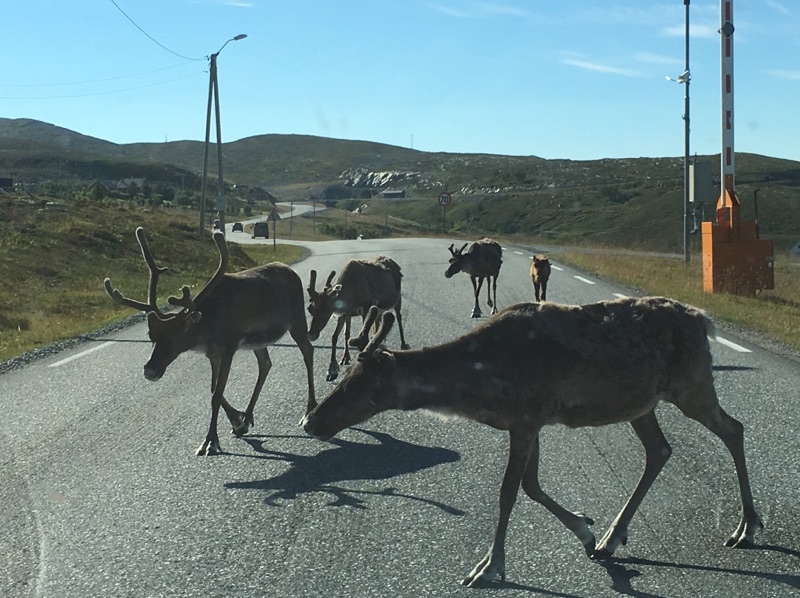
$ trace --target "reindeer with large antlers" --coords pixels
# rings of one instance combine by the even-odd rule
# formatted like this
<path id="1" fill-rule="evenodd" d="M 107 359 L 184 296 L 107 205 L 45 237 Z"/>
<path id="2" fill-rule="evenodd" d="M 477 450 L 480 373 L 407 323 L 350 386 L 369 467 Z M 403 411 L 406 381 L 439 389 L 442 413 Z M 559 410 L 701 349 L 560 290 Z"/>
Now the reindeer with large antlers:
<path id="1" fill-rule="evenodd" d="M 638 299 L 628 298 L 580 306 L 526 303 L 509 307 L 482 325 L 445 344 L 412 351 L 391 351 L 381 347 L 393 323 L 392 313 L 384 313 L 377 333 L 368 341 L 369 329 L 379 314 L 371 311 L 360 335 L 351 342 L 361 349 L 356 361 L 336 387 L 303 421 L 305 432 L 323 441 L 388 409 L 415 410 L 420 408 L 463 417 L 510 432 L 510 453 L 500 491 L 499 522 L 489 551 L 462 583 L 475 587 L 505 576 L 505 541 L 510 515 L 520 487 L 533 500 L 545 507 L 576 535 L 590 558 L 608 558 L 628 540 L 628 526 L 639 506 L 672 452 L 656 420 L 655 407 L 663 399 L 719 437 L 732 455 L 738 479 L 742 508 L 740 523 L 725 544 L 731 547 L 750 547 L 761 521 L 754 507 L 745 460 L 743 426 L 721 408 L 715 392 L 708 335 L 713 335 L 713 324 L 700 310 L 658 296 Z M 544 425 L 561 424 L 570 427 L 597 426 L 629 421 L 646 451 L 644 472 L 631 496 L 597 545 L 589 517 L 565 509 L 543 491 L 538 480 L 540 430 Z"/>
<path id="2" fill-rule="evenodd" d="M 339 365 L 350 364 L 349 341 L 352 316 L 362 316 L 362 320 L 372 305 L 382 310 L 393 309 L 396 313 L 402 348 L 407 350 L 402 323 L 401 268 L 394 260 L 383 255 L 372 259 L 349 260 L 343 268 L 335 284 L 332 284 L 336 271 L 331 271 L 321 292 L 316 291 L 316 282 L 317 272 L 313 269 L 310 274 L 310 283 L 308 287 L 309 301 L 308 310 L 312 317 L 308 335 L 311 341 L 316 341 L 332 316 L 336 315 L 337 321 L 332 338 L 332 351 L 327 380 L 332 381 L 338 377 Z M 341 364 L 337 363 L 336 353 L 338 338 L 343 327 L 345 332 L 344 348 Z"/>
<path id="3" fill-rule="evenodd" d="M 491 239 L 485 238 L 471 244 L 465 254 L 466 243 L 458 250 L 454 249 L 454 243 L 449 246 L 451 257 L 444 277 L 449 279 L 455 274 L 462 271 L 469 275 L 473 288 L 475 302 L 471 317 L 476 318 L 483 317 L 479 304 L 479 294 L 485 279 L 487 284 L 487 302 L 492 314 L 497 313 L 496 284 L 502 262 L 502 247 L 496 242 Z"/>
<path id="4" fill-rule="evenodd" d="M 288 266 L 275 262 L 236 273 L 225 273 L 230 259 L 224 233 L 217 231 L 212 235 L 220 255 L 219 266 L 213 276 L 193 298 L 187 285 L 181 288 L 181 297 L 168 297 L 169 305 L 182 308 L 179 312 L 165 313 L 158 308 L 156 291 L 159 277 L 167 268 L 157 266 L 148 244 L 144 229 L 139 227 L 136 234 L 143 256 L 150 270 L 148 302 L 144 303 L 123 296 L 106 277 L 104 287 L 115 303 L 146 312 L 150 338 L 154 345 L 152 355 L 144 367 L 144 376 L 151 381 L 159 380 L 169 365 L 183 352 L 193 350 L 204 352 L 211 363 L 212 377 L 212 404 L 210 425 L 206 438 L 197 451 L 197 455 L 213 455 L 221 452 L 217 429 L 217 417 L 221 406 L 230 420 L 233 434 L 240 436 L 248 431 L 253 424 L 253 410 L 272 364 L 267 348 L 289 332 L 303 354 L 308 380 L 308 399 L 306 414 L 316 407 L 313 372 L 313 347 L 308 339 L 302 282 L 298 275 Z M 253 349 L 259 368 L 256 384 L 246 410 L 242 412 L 232 407 L 223 396 L 235 352 L 239 349 Z"/>

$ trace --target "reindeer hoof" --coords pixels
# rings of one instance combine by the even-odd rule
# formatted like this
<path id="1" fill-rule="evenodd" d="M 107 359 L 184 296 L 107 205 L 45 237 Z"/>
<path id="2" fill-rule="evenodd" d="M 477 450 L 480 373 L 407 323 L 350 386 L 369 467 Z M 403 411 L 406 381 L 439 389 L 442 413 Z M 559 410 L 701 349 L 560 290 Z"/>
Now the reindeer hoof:
<path id="1" fill-rule="evenodd" d="M 216 455 L 221 453 L 222 451 L 221 447 L 218 441 L 211 441 L 207 440 L 197 449 L 196 454 L 198 456 L 211 456 Z"/>
<path id="2" fill-rule="evenodd" d="M 252 414 L 248 415 L 243 412 L 237 412 L 238 416 L 236 421 L 231 421 L 232 427 L 232 434 L 239 437 L 247 433 L 254 423 Z"/>

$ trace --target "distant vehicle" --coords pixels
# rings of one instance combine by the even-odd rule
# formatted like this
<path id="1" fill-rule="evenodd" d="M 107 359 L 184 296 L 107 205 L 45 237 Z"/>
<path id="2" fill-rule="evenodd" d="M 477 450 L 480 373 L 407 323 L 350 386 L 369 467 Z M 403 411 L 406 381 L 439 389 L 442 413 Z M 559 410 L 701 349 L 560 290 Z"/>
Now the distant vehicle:
<path id="1" fill-rule="evenodd" d="M 232 232 L 243 232 L 243 224 L 240 222 L 235 222 L 232 227 Z"/>
<path id="2" fill-rule="evenodd" d="M 264 237 L 262 238 L 269 238 L 269 227 L 267 222 L 256 222 L 253 226 L 253 230 L 250 238 Z"/>

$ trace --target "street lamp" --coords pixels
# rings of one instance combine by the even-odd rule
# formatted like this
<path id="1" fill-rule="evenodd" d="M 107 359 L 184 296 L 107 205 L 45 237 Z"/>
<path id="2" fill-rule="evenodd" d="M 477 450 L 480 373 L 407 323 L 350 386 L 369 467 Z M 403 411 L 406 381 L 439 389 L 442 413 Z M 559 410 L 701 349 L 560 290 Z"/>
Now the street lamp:
<path id="1" fill-rule="evenodd" d="M 689 222 L 690 164 L 690 110 L 689 87 L 691 77 L 689 59 L 689 16 L 690 0 L 683 0 L 685 7 L 685 71 L 675 79 L 668 77 L 666 79 L 685 85 L 684 105 L 684 182 L 684 200 L 683 229 L 684 262 L 687 266 L 690 261 L 689 247 L 690 243 Z"/>
<path id="2" fill-rule="evenodd" d="M 216 53 L 209 55 L 210 65 L 209 89 L 208 100 L 204 152 L 203 173 L 201 193 L 199 235 L 202 239 L 204 234 L 207 185 L 208 157 L 210 140 L 212 97 L 214 102 L 216 126 L 216 139 L 218 163 L 218 183 L 216 207 L 219 216 L 220 228 L 224 235 L 225 229 L 224 215 L 227 208 L 227 199 L 222 195 L 223 187 L 222 151 L 220 113 L 217 71 L 217 57 L 224 47 L 231 41 L 238 41 L 246 38 L 247 34 L 239 34 L 225 42 Z"/>

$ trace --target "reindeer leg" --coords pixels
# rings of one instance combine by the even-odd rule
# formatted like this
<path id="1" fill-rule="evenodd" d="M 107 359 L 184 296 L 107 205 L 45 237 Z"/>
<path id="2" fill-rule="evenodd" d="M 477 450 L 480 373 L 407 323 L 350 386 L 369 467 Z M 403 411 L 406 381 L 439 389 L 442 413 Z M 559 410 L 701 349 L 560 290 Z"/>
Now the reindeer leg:
<path id="1" fill-rule="evenodd" d="M 488 298 L 488 304 L 492 309 L 490 314 L 496 314 L 498 311 L 497 307 L 496 294 L 496 286 L 497 274 L 487 280 L 487 296 L 490 282 L 492 286 L 492 292 L 494 301 Z"/>
<path id="2" fill-rule="evenodd" d="M 541 295 L 541 299 L 542 301 L 546 301 L 547 286 L 547 280 L 544 280 L 541 284 L 541 288 L 542 290 Z M 537 297 L 537 301 L 538 303 L 538 299 Z"/>
<path id="3" fill-rule="evenodd" d="M 343 327 L 345 321 L 345 317 L 339 317 L 332 337 L 332 350 L 328 373 L 326 380 L 329 381 L 333 381 L 338 377 L 339 369 L 336 358 L 336 349 L 339 335 Z"/>
<path id="4" fill-rule="evenodd" d="M 596 550 L 591 556 L 595 559 L 608 558 L 612 556 L 620 544 L 626 544 L 628 539 L 628 525 L 652 484 L 671 455 L 672 449 L 663 434 L 655 416 L 655 412 L 652 410 L 646 414 L 630 422 L 635 432 L 645 448 L 646 455 L 644 471 L 636 487 L 621 511 L 599 543 Z"/>
<path id="5" fill-rule="evenodd" d="M 315 398 L 315 393 L 313 363 L 313 356 L 314 350 L 313 346 L 309 340 L 305 326 L 305 321 L 303 315 L 303 325 L 290 328 L 290 334 L 295 341 L 302 354 L 307 373 L 308 395 L 306 414 L 310 413 L 317 405 Z"/>
<path id="6" fill-rule="evenodd" d="M 521 481 L 526 470 L 528 461 L 533 450 L 538 431 L 531 433 L 530 428 L 526 428 L 524 432 L 512 429 L 510 433 L 510 440 L 509 459 L 501 486 L 499 519 L 493 542 L 487 554 L 475 567 L 461 583 L 469 587 L 478 587 L 490 584 L 498 574 L 503 582 L 505 580 L 505 551 L 504 547 L 510 515 L 517 497 Z"/>
<path id="7" fill-rule="evenodd" d="M 232 433 L 238 437 L 248 432 L 250 428 L 254 425 L 254 409 L 272 364 L 267 347 L 254 350 L 259 369 L 258 376 L 251 398 L 244 413 L 236 411 L 236 416 L 231 419 L 231 413 L 226 410 L 232 426 Z"/>
<path id="8" fill-rule="evenodd" d="M 218 437 L 217 424 L 218 415 L 220 407 L 224 407 L 230 419 L 232 413 L 236 413 L 235 409 L 228 404 L 224 397 L 224 391 L 230 371 L 234 352 L 226 352 L 221 356 L 208 357 L 212 363 L 212 377 L 214 381 L 211 406 L 211 418 L 206 439 L 196 451 L 197 456 L 210 456 L 222 452 Z M 216 375 L 213 374 L 216 369 Z"/>
<path id="9" fill-rule="evenodd" d="M 476 277 L 471 276 L 471 280 L 473 287 L 475 303 L 471 316 L 473 318 L 478 318 L 482 317 L 482 313 L 479 306 L 479 296 L 480 292 L 483 282 L 483 278 L 479 278 L 476 283 Z"/>
<path id="10" fill-rule="evenodd" d="M 539 282 L 533 282 L 535 298 L 536 303 L 540 303 L 540 286 L 541 286 Z"/>
<path id="11" fill-rule="evenodd" d="M 588 557 L 594 553 L 596 542 L 595 537 L 589 526 L 595 524 L 593 520 L 581 513 L 574 513 L 565 509 L 543 491 L 540 486 L 538 476 L 539 454 L 539 439 L 538 434 L 522 480 L 522 488 L 531 499 L 543 506 L 560 520 L 581 542 Z"/>
<path id="12" fill-rule="evenodd" d="M 349 365 L 351 360 L 350 357 L 349 347 L 349 343 L 351 328 L 351 318 L 349 315 L 346 319 L 344 327 L 344 349 L 343 356 L 339 364 L 342 365 Z"/>
<path id="13" fill-rule="evenodd" d="M 744 548 L 753 547 L 756 528 L 763 528 L 763 523 L 755 509 L 747 469 L 744 448 L 744 436 L 742 424 L 728 414 L 719 406 L 712 380 L 709 390 L 705 391 L 703 399 L 698 400 L 694 399 L 676 404 L 685 415 L 699 422 L 723 441 L 734 460 L 742 503 L 742 510 L 740 523 L 725 543 L 726 547 Z M 712 402 L 706 397 L 714 397 Z"/>
<path id="14" fill-rule="evenodd" d="M 404 330 L 403 328 L 401 311 L 402 305 L 402 300 L 399 296 L 394 308 L 397 323 L 401 341 L 401 349 L 406 350 L 410 349 L 410 346 L 406 343 L 404 335 Z"/>

